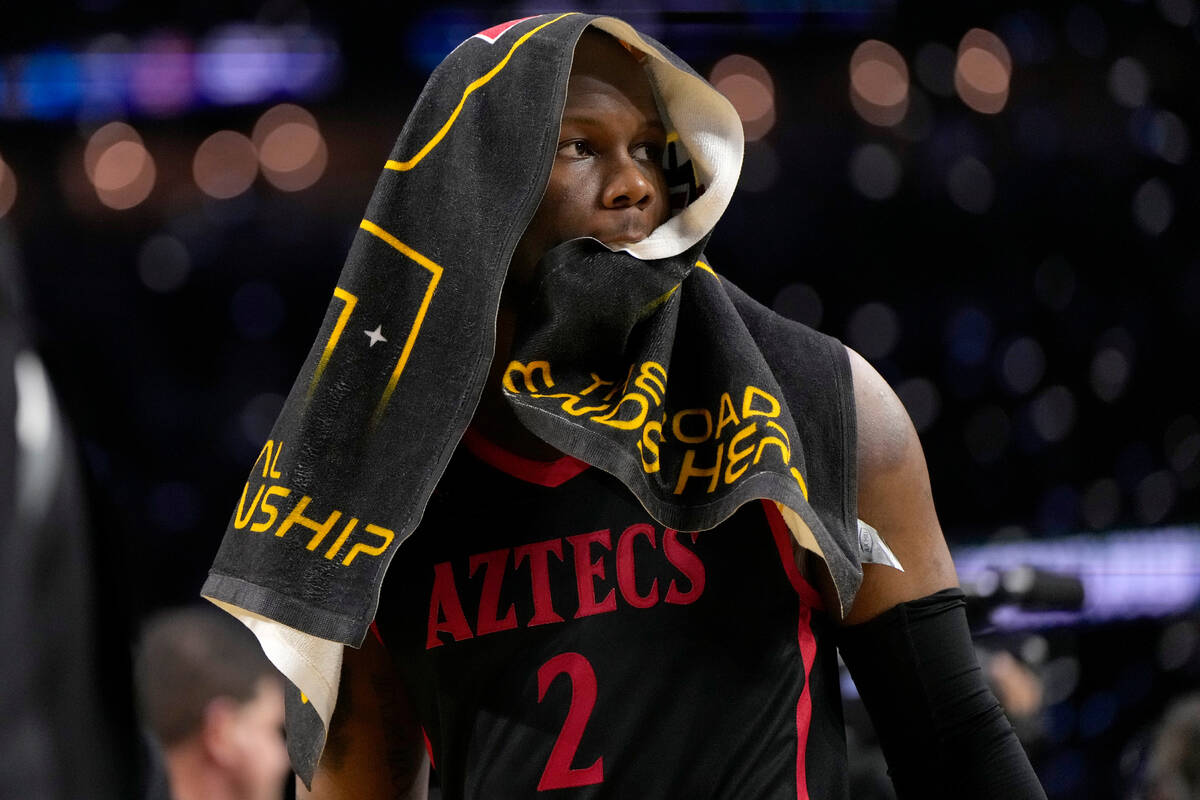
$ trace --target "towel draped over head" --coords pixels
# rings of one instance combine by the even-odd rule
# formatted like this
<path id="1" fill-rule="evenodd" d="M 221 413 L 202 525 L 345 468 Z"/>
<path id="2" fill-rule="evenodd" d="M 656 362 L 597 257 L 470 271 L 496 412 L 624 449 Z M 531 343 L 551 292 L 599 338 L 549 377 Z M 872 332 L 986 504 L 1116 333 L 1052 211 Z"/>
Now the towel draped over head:
<path id="1" fill-rule="evenodd" d="M 840 508 L 818 511 L 808 500 L 811 463 L 826 456 L 805 452 L 797 426 L 804 424 L 803 394 L 790 379 L 796 355 L 769 333 L 783 323 L 719 276 L 707 265 L 702 248 L 733 194 L 744 145 L 740 122 L 730 103 L 663 46 L 617 19 L 573 13 L 536 16 L 496 26 L 461 43 L 434 72 L 401 132 L 357 232 L 318 336 L 242 492 L 202 594 L 245 621 L 288 680 L 288 744 L 297 774 L 310 784 L 336 700 L 343 645 L 360 646 L 374 615 L 385 570 L 419 522 L 427 501 L 476 410 L 493 355 L 499 297 L 514 249 L 538 206 L 554 159 L 575 43 L 587 25 L 599 27 L 641 54 L 668 130 L 665 172 L 681 211 L 643 240 L 615 253 L 593 238 L 569 241 L 550 250 L 538 266 L 503 379 L 504 393 L 522 424 L 552 446 L 618 477 L 661 525 L 689 531 L 709 530 L 752 499 L 774 500 L 798 543 L 825 559 L 844 611 L 861 583 L 861 562 L 875 559 L 854 528 L 853 471 Z M 843 351 L 830 339 L 829 359 Z"/>

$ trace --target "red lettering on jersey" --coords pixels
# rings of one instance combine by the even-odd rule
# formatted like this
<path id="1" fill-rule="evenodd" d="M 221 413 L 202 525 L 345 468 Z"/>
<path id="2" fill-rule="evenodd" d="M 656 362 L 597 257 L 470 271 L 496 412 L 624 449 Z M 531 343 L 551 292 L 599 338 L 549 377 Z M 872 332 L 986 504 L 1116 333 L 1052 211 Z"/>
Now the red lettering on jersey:
<path id="1" fill-rule="evenodd" d="M 533 17 L 525 17 L 497 25 L 475 34 L 475 37 L 482 39 L 492 44 L 504 33 L 514 26 Z"/>
<path id="2" fill-rule="evenodd" d="M 469 559 L 469 575 L 473 577 L 481 565 L 485 566 L 484 573 L 484 581 L 480 598 L 479 611 L 476 627 L 476 635 L 482 635 L 516 628 L 517 624 L 515 607 L 511 603 L 502 620 L 498 615 L 501 589 L 509 552 L 508 548 L 485 553 L 471 555 Z"/>
<path id="3" fill-rule="evenodd" d="M 451 634 L 456 642 L 472 638 L 473 634 L 463 611 L 458 595 L 453 572 L 449 562 L 442 562 L 434 565 L 434 583 L 431 594 L 427 640 L 427 650 L 444 644 L 438 635 L 442 631 Z"/>
<path id="4" fill-rule="evenodd" d="M 611 551 L 611 530 L 605 529 L 597 531 L 566 537 L 574 551 L 574 561 L 578 590 L 579 608 L 575 616 L 576 619 L 600 613 L 615 611 L 617 607 L 615 589 L 611 589 L 602 601 L 597 603 L 595 593 L 595 578 L 604 579 L 606 574 L 603 556 L 594 561 L 591 560 L 591 544 L 599 544 Z"/>
<path id="5" fill-rule="evenodd" d="M 656 529 L 648 523 L 640 523 L 628 527 L 619 537 L 617 549 L 617 572 L 618 586 L 625 601 L 633 607 L 643 609 L 653 607 L 659 601 L 658 578 L 654 579 L 646 595 L 640 595 L 637 591 L 634 546 L 635 539 L 639 536 L 644 536 L 648 541 L 652 549 L 656 547 Z"/>
<path id="6" fill-rule="evenodd" d="M 693 604 L 703 592 L 706 578 L 704 565 L 696 553 L 685 546 L 679 541 L 678 532 L 669 528 L 664 531 L 662 539 L 663 551 L 670 563 L 678 569 L 692 586 L 686 593 L 679 590 L 674 579 L 670 582 L 665 598 L 666 602 L 676 604 Z M 694 544 L 697 540 L 698 534 L 694 532 L 690 535 Z"/>
<path id="7" fill-rule="evenodd" d="M 514 569 L 519 568 L 523 560 L 529 557 L 534 608 L 534 614 L 528 623 L 529 627 L 565 621 L 554 610 L 549 580 L 548 555 L 552 552 L 561 562 L 563 558 L 562 539 L 553 539 L 520 546 L 514 549 Z"/>

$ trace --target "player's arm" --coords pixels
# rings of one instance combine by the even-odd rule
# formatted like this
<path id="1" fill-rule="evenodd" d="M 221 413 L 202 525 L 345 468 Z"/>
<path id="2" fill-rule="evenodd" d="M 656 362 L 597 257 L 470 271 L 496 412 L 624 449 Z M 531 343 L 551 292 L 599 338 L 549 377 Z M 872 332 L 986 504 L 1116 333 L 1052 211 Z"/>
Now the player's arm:
<path id="1" fill-rule="evenodd" d="M 1018 800 L 1046 797 L 1007 718 L 982 677 L 967 625 L 963 595 L 934 509 L 928 473 L 920 441 L 902 404 L 883 378 L 857 353 L 850 351 L 858 427 L 858 516 L 876 529 L 903 566 L 903 572 L 884 565 L 864 564 L 863 584 L 839 631 L 839 647 L 880 736 L 892 779 L 900 798 L 961 798 Z"/>
<path id="2" fill-rule="evenodd" d="M 361 649 L 345 648 L 338 699 L 324 752 L 315 773 L 311 792 L 297 779 L 297 799 L 331 800 L 427 800 L 429 764 L 420 728 L 407 692 L 397 676 L 387 651 L 373 634 L 368 634 Z"/>
<path id="3" fill-rule="evenodd" d="M 904 406 L 889 385 L 867 361 L 849 347 L 857 420 L 858 517 L 876 529 L 904 568 L 902 572 L 886 565 L 865 564 L 862 586 L 843 624 L 853 625 L 867 621 L 902 602 L 914 600 L 958 585 L 955 569 L 936 514 L 923 449 Z"/>

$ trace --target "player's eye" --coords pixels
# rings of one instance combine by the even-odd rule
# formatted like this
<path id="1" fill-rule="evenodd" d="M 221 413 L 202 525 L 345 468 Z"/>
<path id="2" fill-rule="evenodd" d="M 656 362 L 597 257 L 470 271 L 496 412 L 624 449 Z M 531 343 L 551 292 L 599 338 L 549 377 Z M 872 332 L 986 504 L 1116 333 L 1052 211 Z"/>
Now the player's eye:
<path id="1" fill-rule="evenodd" d="M 559 154 L 574 158 L 585 158 L 595 153 L 589 144 L 586 140 L 576 139 L 560 143 L 559 148 Z"/>
<path id="2" fill-rule="evenodd" d="M 661 162 L 663 152 L 663 148 L 657 144 L 652 142 L 645 142 L 637 145 L 631 150 L 631 154 L 635 159 L 654 162 L 656 163 Z"/>

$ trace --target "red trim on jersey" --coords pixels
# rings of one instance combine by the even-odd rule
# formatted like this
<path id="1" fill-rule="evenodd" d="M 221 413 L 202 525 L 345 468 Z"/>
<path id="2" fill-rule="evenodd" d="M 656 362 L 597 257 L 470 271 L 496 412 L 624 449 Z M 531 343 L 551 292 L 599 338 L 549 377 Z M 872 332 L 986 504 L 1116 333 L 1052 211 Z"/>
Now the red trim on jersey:
<path id="1" fill-rule="evenodd" d="M 565 454 L 554 461 L 539 461 L 518 455 L 487 439 L 474 428 L 468 427 L 463 436 L 463 442 L 469 451 L 476 457 L 489 465 L 523 481 L 551 488 L 557 487 L 580 474 L 590 467 L 587 463 Z"/>
<path id="2" fill-rule="evenodd" d="M 783 567 L 791 584 L 800 596 L 801 600 L 809 607 L 824 611 L 823 599 L 801 573 L 796 565 L 792 547 L 792 536 L 775 502 L 763 498 L 762 503 L 772 532 Z"/>
<path id="3" fill-rule="evenodd" d="M 424 727 L 422 725 L 421 730 L 428 756 L 429 756 L 431 768 L 436 769 L 436 765 L 433 754 L 431 742 Z"/>
<path id="4" fill-rule="evenodd" d="M 806 779 L 806 752 L 812 717 L 812 698 L 810 690 L 811 671 L 816 659 L 817 644 L 811 628 L 811 609 L 802 599 L 799 610 L 798 635 L 798 642 L 801 658 L 804 668 L 804 684 L 796 706 L 797 751 L 796 766 L 797 800 L 809 800 Z"/>

